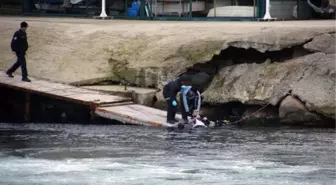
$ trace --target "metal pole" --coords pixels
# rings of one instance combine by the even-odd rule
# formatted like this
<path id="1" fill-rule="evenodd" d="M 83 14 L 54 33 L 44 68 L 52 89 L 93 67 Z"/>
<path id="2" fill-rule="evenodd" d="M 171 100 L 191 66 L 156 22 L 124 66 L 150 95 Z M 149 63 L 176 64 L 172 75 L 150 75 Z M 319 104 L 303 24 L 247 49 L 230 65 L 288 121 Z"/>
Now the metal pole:
<path id="1" fill-rule="evenodd" d="M 105 0 L 102 0 L 102 10 L 100 16 L 100 17 L 104 18 L 107 17 L 106 10 L 105 11 L 106 5 L 105 4 Z"/>
<path id="2" fill-rule="evenodd" d="M 270 0 L 266 0 L 266 11 L 264 16 L 263 19 L 271 19 L 270 12 L 269 14 L 270 6 Z"/>
<path id="3" fill-rule="evenodd" d="M 255 19 L 256 16 L 256 0 L 253 0 L 253 10 L 254 12 L 253 13 Z"/>

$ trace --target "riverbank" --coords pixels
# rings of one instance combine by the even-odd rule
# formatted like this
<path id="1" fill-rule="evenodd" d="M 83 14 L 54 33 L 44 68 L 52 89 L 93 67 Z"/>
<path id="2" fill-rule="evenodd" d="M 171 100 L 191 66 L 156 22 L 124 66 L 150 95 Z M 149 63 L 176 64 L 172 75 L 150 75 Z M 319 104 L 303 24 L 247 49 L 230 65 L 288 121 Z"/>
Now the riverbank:
<path id="1" fill-rule="evenodd" d="M 206 85 L 204 94 L 205 102 L 210 107 L 217 107 L 214 117 L 221 115 L 219 108 L 229 103 L 236 103 L 246 105 L 243 109 L 239 109 L 237 116 L 242 117 L 252 111 L 245 107 L 259 107 L 269 104 L 272 110 L 272 114 L 264 113 L 259 117 L 272 116 L 278 118 L 287 124 L 308 122 L 317 123 L 326 120 L 335 120 L 335 50 L 334 46 L 335 34 L 335 21 L 255 22 L 180 22 L 101 20 L 19 17 L 0 17 L 0 37 L 3 41 L 0 45 L 0 69 L 4 70 L 13 62 L 14 58 L 10 51 L 9 43 L 12 35 L 22 20 L 26 20 L 30 26 L 28 32 L 30 47 L 27 57 L 30 75 L 54 81 L 80 85 L 98 84 L 102 81 L 110 81 L 116 84 L 124 82 L 139 87 L 149 87 L 160 90 L 164 83 L 187 71 L 200 71 L 208 73 L 211 77 L 211 81 Z M 157 100 L 155 107 L 163 107 L 161 92 L 155 94 Z M 228 112 L 236 112 L 231 108 Z"/>

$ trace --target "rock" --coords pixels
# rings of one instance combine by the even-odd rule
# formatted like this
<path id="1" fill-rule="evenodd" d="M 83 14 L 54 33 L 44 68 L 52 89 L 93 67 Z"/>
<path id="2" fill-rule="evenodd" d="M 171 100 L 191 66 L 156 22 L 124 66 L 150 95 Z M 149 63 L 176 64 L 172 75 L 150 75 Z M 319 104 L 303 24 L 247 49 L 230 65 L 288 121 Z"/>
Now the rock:
<path id="1" fill-rule="evenodd" d="M 270 105 L 265 107 L 263 106 L 248 106 L 245 110 L 242 116 L 242 118 L 245 118 L 246 120 L 257 119 L 261 119 L 259 118 L 266 119 L 277 119 L 278 117 L 278 112 L 277 108 Z"/>
<path id="2" fill-rule="evenodd" d="M 207 40 L 200 40 L 183 43 L 175 43 L 180 47 L 177 49 L 171 49 L 171 51 L 163 50 L 159 51 L 155 49 L 146 47 L 151 40 L 147 37 L 143 37 L 144 40 L 140 39 L 137 39 L 136 45 L 142 49 L 136 52 L 139 56 L 133 56 L 133 52 L 128 51 L 130 42 L 125 42 L 120 45 L 113 46 L 109 51 L 111 55 L 109 64 L 111 69 L 111 78 L 117 81 L 121 79 L 125 79 L 130 83 L 143 87 L 154 86 L 158 88 L 161 88 L 165 82 L 173 79 L 187 71 L 187 69 L 200 64 L 204 64 L 212 60 L 214 55 L 218 55 L 221 51 L 225 50 L 231 47 L 247 49 L 254 49 L 262 53 L 273 51 L 278 51 L 289 48 L 301 46 L 315 37 L 324 33 L 330 32 L 332 30 L 327 28 L 323 29 L 308 30 L 302 29 L 285 29 L 274 34 L 274 30 L 265 31 L 261 34 L 248 34 L 242 37 L 237 37 L 226 40 L 208 38 Z M 199 70 L 212 71 L 214 70 L 201 69 Z M 135 45 L 130 49 L 135 49 Z"/>
<path id="3" fill-rule="evenodd" d="M 284 97 L 288 91 L 292 90 L 293 94 L 298 96 L 302 101 L 306 102 L 306 106 L 308 110 L 320 113 L 328 117 L 335 118 L 335 55 L 332 54 L 316 53 L 280 63 L 260 64 L 242 64 L 225 67 L 219 71 L 207 90 L 203 93 L 205 102 L 212 103 L 225 103 L 234 101 L 238 101 L 247 104 L 265 104 L 270 103 L 274 106 L 278 104 L 282 97 Z"/>
<path id="4" fill-rule="evenodd" d="M 312 52 L 322 52 L 328 54 L 335 53 L 335 37 L 332 35 L 326 33 L 315 37 L 314 37 L 312 41 L 304 45 L 304 48 Z"/>
<path id="5" fill-rule="evenodd" d="M 260 51 L 274 51 L 304 43 L 317 35 L 334 30 L 333 21 L 322 21 L 309 22 L 299 21 L 294 24 L 292 22 L 256 23 L 245 22 L 239 23 L 208 23 L 192 22 L 187 24 L 180 22 L 162 23 L 158 24 L 154 22 L 120 21 L 112 22 L 113 28 L 108 24 L 94 23 L 88 20 L 72 20 L 54 19 L 50 22 L 44 20 L 48 18 L 37 18 L 30 21 L 33 26 L 29 28 L 29 43 L 32 47 L 28 51 L 27 60 L 30 61 L 28 66 L 30 75 L 68 83 L 97 78 L 109 78 L 116 81 L 121 77 L 128 79 L 136 85 L 147 86 L 154 84 L 158 87 L 167 80 L 172 79 L 184 72 L 187 68 L 199 63 L 206 63 L 216 54 L 230 46 L 245 48 L 254 48 Z M 13 30 L 17 29 L 18 21 L 14 18 L 1 18 L 0 37 L 5 39 L 0 44 L 1 57 L 0 62 L 0 68 L 6 70 L 13 61 L 13 56 L 8 47 Z M 73 26 L 79 24 L 81 26 Z"/>
<path id="6" fill-rule="evenodd" d="M 259 105 L 245 105 L 244 107 L 244 111 L 240 118 L 235 122 L 232 123 L 241 124 L 252 126 L 250 125 L 278 125 L 279 121 L 278 113 L 278 109 L 276 107 L 269 105 L 265 106 Z"/>
<path id="7" fill-rule="evenodd" d="M 200 110 L 200 115 L 203 116 L 207 117 L 210 120 L 223 120 L 229 117 L 229 110 L 221 107 L 211 106 L 202 106 Z"/>
<path id="8" fill-rule="evenodd" d="M 334 54 L 316 54 L 316 56 L 321 56 L 318 60 L 311 63 L 311 65 L 306 67 L 304 74 L 292 89 L 292 93 L 298 96 L 301 100 L 305 102 L 305 106 L 306 106 L 308 110 L 315 111 L 327 117 L 334 118 L 335 120 L 335 76 L 335 68 L 336 62 Z"/>
<path id="9" fill-rule="evenodd" d="M 132 98 L 135 103 L 143 105 L 153 107 L 157 100 L 156 96 L 156 92 L 144 93 L 138 93 L 134 91 L 133 90 Z"/>
<path id="10" fill-rule="evenodd" d="M 139 88 L 130 86 L 114 85 L 95 85 L 91 86 L 82 86 L 82 88 L 98 91 L 106 93 L 113 95 L 131 98 L 135 103 L 144 105 L 149 106 L 153 106 L 156 102 L 157 101 L 156 94 L 158 91 L 157 89 L 149 88 Z"/>
<path id="11" fill-rule="evenodd" d="M 200 72 L 195 74 L 192 76 L 192 84 L 195 86 L 203 86 L 209 82 L 210 82 L 210 76 L 206 73 L 204 72 Z"/>
<path id="12" fill-rule="evenodd" d="M 305 106 L 303 102 L 293 96 L 289 95 L 280 103 L 279 111 L 279 115 L 281 122 L 288 123 L 298 123 L 313 122 L 320 121 L 321 117 L 316 114 L 310 112 Z"/>
<path id="13" fill-rule="evenodd" d="M 251 35 L 244 38 L 240 38 L 236 40 L 232 40 L 225 43 L 223 49 L 225 49 L 231 46 L 238 48 L 250 49 L 251 48 L 263 53 L 267 51 L 278 51 L 283 49 L 292 47 L 304 44 L 308 41 L 317 36 L 321 34 L 321 32 L 317 30 L 316 31 L 308 30 L 283 30 L 275 35 L 273 31 L 263 32 L 265 33 L 255 35 Z"/>

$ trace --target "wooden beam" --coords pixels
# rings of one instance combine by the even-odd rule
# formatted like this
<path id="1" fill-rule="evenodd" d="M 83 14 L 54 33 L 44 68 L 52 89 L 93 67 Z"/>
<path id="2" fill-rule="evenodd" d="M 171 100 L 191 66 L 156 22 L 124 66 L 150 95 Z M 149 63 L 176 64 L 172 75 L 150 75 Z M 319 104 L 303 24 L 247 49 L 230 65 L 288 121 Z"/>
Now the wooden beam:
<path id="1" fill-rule="evenodd" d="M 141 125 L 159 127 L 165 127 L 167 123 L 166 122 L 166 115 L 167 115 L 166 111 L 156 109 L 137 104 L 131 104 L 129 105 L 123 105 L 107 107 L 97 107 L 95 113 L 98 115 L 104 118 L 120 121 L 120 122 L 125 123 L 137 125 Z M 180 119 L 182 118 L 180 114 L 177 114 L 175 118 Z"/>
<path id="2" fill-rule="evenodd" d="M 2 72 L 0 72 L 0 87 L 5 87 L 27 93 L 39 95 L 55 99 L 76 103 L 88 106 L 91 106 L 92 103 L 96 105 L 118 103 L 132 100 L 131 98 L 115 96 L 102 93 L 96 91 L 88 90 L 68 85 L 39 80 L 32 78 L 33 82 L 29 83 L 23 82 L 17 77 L 13 78 L 9 78 Z"/>

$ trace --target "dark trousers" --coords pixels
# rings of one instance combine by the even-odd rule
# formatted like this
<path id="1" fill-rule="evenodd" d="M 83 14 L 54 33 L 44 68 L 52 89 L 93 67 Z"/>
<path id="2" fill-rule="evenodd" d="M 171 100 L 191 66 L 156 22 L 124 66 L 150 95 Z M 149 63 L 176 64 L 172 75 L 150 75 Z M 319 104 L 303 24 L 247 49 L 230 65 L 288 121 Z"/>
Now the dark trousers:
<path id="1" fill-rule="evenodd" d="M 27 78 L 28 74 L 26 64 L 25 54 L 16 53 L 17 57 L 17 59 L 16 63 L 14 63 L 10 69 L 8 69 L 7 73 L 10 74 L 12 74 L 14 72 L 21 66 L 22 74 L 22 79 Z"/>
<path id="2" fill-rule="evenodd" d="M 173 106 L 172 103 L 175 99 L 175 97 L 171 97 L 172 95 L 167 87 L 168 86 L 164 86 L 163 91 L 163 95 L 166 100 L 167 106 L 168 104 L 167 113 L 167 122 L 171 121 L 175 121 L 175 118 L 177 110 L 177 106 Z"/>
<path id="3" fill-rule="evenodd" d="M 168 99 L 170 100 L 166 100 L 167 104 L 168 104 L 167 113 L 167 121 L 174 121 L 175 119 L 176 114 L 177 110 L 177 106 L 173 106 L 172 103 L 174 100 L 175 99 Z"/>

